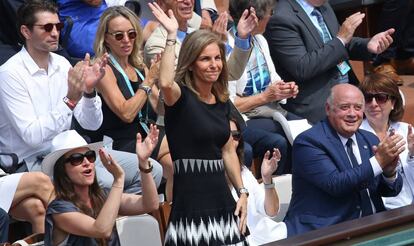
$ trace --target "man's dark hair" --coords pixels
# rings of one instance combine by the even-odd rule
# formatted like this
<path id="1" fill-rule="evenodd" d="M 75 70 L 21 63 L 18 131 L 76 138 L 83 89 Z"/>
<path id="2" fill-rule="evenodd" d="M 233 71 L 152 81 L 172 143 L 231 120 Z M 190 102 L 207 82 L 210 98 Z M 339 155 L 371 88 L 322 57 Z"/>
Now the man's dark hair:
<path id="1" fill-rule="evenodd" d="M 39 12 L 43 12 L 58 13 L 58 8 L 56 4 L 52 1 L 46 0 L 26 0 L 20 7 L 17 12 L 17 27 L 19 31 L 22 25 L 26 25 L 31 31 L 33 27 L 33 26 L 37 20 L 36 19 L 35 15 Z"/>

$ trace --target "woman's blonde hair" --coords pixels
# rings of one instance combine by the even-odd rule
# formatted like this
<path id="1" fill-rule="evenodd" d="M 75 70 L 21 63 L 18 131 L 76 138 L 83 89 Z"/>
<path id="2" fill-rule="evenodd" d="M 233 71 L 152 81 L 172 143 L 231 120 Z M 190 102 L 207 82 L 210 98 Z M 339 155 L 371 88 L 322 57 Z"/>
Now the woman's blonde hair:
<path id="1" fill-rule="evenodd" d="M 188 35 L 183 42 L 180 51 L 176 70 L 175 81 L 186 86 L 198 96 L 200 96 L 198 92 L 196 91 L 194 77 L 191 68 L 196 61 L 203 50 L 209 45 L 213 43 L 217 44 L 220 50 L 223 67 L 218 79 L 213 85 L 212 92 L 220 102 L 225 102 L 229 99 L 228 86 L 228 71 L 226 59 L 225 45 L 217 35 L 208 30 L 197 30 Z"/>
<path id="2" fill-rule="evenodd" d="M 107 8 L 100 18 L 100 20 L 95 39 L 94 45 L 94 49 L 96 57 L 100 57 L 106 52 L 110 53 L 110 50 L 105 41 L 105 35 L 108 31 L 108 25 L 110 21 L 116 17 L 121 16 L 129 20 L 131 24 L 137 33 L 137 37 L 135 39 L 133 43 L 133 48 L 128 60 L 131 65 L 137 68 L 143 69 L 145 66 L 143 62 L 143 58 L 140 51 L 143 41 L 142 30 L 139 24 L 140 22 L 139 17 L 131 10 L 124 6 L 115 6 Z"/>

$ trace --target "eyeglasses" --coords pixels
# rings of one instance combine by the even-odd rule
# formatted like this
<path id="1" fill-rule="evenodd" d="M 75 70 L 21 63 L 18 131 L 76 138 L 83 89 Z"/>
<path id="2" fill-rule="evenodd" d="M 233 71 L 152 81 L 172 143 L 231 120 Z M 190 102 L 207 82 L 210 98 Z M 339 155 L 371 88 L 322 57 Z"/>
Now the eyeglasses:
<path id="1" fill-rule="evenodd" d="M 137 32 L 134 30 L 130 30 L 125 32 L 120 31 L 111 33 L 112 32 L 106 32 L 109 34 L 113 36 L 117 41 L 122 41 L 120 40 L 124 39 L 124 34 L 126 33 L 129 39 L 132 40 L 136 38 L 137 36 Z"/>
<path id="2" fill-rule="evenodd" d="M 241 135 L 240 131 L 236 130 L 232 130 L 231 133 L 231 137 L 232 135 L 233 140 L 238 141 L 241 139 Z"/>
<path id="3" fill-rule="evenodd" d="M 95 162 L 96 158 L 96 152 L 92 150 L 90 150 L 84 153 L 85 154 L 77 153 L 72 154 L 67 158 L 65 159 L 65 163 L 69 163 L 73 166 L 77 166 L 82 164 L 85 157 L 91 163 Z"/>
<path id="4" fill-rule="evenodd" d="M 64 27 L 64 23 L 62 22 L 58 22 L 60 23 L 53 23 L 41 24 L 43 25 L 39 24 L 34 24 L 34 26 L 38 26 L 43 27 L 43 29 L 47 32 L 51 32 L 55 26 L 57 31 L 61 31 L 63 28 Z"/>
<path id="5" fill-rule="evenodd" d="M 375 98 L 375 101 L 379 104 L 383 104 L 387 102 L 392 96 L 389 95 L 384 93 L 377 93 L 375 94 L 368 93 L 364 94 L 365 99 L 365 103 L 371 103 L 374 98 Z"/>

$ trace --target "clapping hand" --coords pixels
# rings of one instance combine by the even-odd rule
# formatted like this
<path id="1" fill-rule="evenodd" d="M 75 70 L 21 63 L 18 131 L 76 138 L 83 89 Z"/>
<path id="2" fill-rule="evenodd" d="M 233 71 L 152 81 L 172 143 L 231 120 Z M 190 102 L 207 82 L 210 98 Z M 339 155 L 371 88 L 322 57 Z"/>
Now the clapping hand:
<path id="1" fill-rule="evenodd" d="M 113 159 L 111 155 L 106 152 L 104 148 L 100 148 L 102 149 L 99 149 L 99 153 L 100 159 L 105 168 L 113 175 L 115 181 L 119 183 L 123 184 L 124 180 L 124 171 L 121 166 L 117 163 L 117 161 Z"/>
<path id="2" fill-rule="evenodd" d="M 408 126 L 407 140 L 409 156 L 413 156 L 414 154 L 414 135 L 413 131 L 412 126 L 410 123 Z"/>
<path id="3" fill-rule="evenodd" d="M 176 35 L 179 26 L 177 21 L 172 10 L 170 8 L 168 11 L 168 16 L 157 3 L 153 2 L 154 3 L 148 3 L 149 7 L 156 18 L 168 32 L 168 34 L 172 34 L 175 33 Z"/>
<path id="4" fill-rule="evenodd" d="M 227 12 L 221 12 L 218 17 L 214 23 L 212 27 L 212 31 L 220 36 L 221 40 L 222 40 L 225 42 L 227 39 L 227 32 L 228 16 Z"/>
<path id="5" fill-rule="evenodd" d="M 155 125 L 151 124 L 150 129 L 146 138 L 142 142 L 142 137 L 140 133 L 137 134 L 136 139 L 136 152 L 139 159 L 139 163 L 146 163 L 152 152 L 157 144 L 159 131 Z M 148 167 L 142 167 L 145 169 Z"/>
<path id="6" fill-rule="evenodd" d="M 271 183 L 272 175 L 277 169 L 278 167 L 278 163 L 281 159 L 281 155 L 280 151 L 276 148 L 274 148 L 273 151 L 271 158 L 269 160 L 270 154 L 271 154 L 269 150 L 264 155 L 261 167 L 261 172 L 263 180 L 266 183 Z"/>
<path id="7" fill-rule="evenodd" d="M 147 85 L 151 87 L 158 81 L 160 72 L 159 70 L 160 66 L 161 58 L 161 54 L 156 54 L 151 60 L 151 65 L 148 71 L 146 69 L 145 80 L 143 84 Z"/>
<path id="8" fill-rule="evenodd" d="M 256 15 L 255 9 L 251 6 L 249 10 L 248 9 L 244 10 L 244 11 L 237 25 L 237 31 L 238 37 L 242 39 L 246 39 L 258 25 L 258 18 Z"/>
<path id="9" fill-rule="evenodd" d="M 367 47 L 369 52 L 375 54 L 379 54 L 386 50 L 391 44 L 393 40 L 391 36 L 395 31 L 396 30 L 392 28 L 382 32 L 381 32 L 372 37 L 368 43 Z"/>
<path id="10" fill-rule="evenodd" d="M 91 63 L 90 56 L 87 52 L 84 59 L 82 62 L 83 68 L 84 66 L 84 71 L 83 78 L 85 87 L 84 90 L 87 93 L 92 93 L 97 83 L 102 79 L 105 74 L 105 68 L 107 64 L 109 56 L 106 52 L 102 57 L 96 59 L 92 65 Z"/>
<path id="11" fill-rule="evenodd" d="M 361 24 L 364 17 L 365 17 L 365 13 L 357 12 L 346 18 L 346 19 L 342 24 L 337 34 L 337 36 L 340 40 L 344 42 L 345 45 L 349 43 L 353 37 L 355 31 L 357 27 Z"/>

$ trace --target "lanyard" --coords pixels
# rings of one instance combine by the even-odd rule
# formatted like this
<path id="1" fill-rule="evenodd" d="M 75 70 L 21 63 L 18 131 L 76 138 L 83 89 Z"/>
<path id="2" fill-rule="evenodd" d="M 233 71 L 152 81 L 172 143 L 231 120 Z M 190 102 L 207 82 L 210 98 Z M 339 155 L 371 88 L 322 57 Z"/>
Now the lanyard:
<path id="1" fill-rule="evenodd" d="M 135 94 L 135 92 L 133 91 L 131 83 L 128 77 L 125 72 L 117 61 L 112 54 L 109 54 L 109 57 L 111 62 L 117 70 L 123 77 L 126 84 L 132 96 L 136 95 Z M 146 123 L 141 121 L 142 115 L 140 110 L 139 113 L 140 124 L 146 133 L 150 132 L 148 126 L 145 124 Z M 134 68 L 136 72 L 143 82 L 145 79 L 141 72 L 136 68 Z M 147 118 L 148 116 L 148 101 L 147 103 Z"/>

